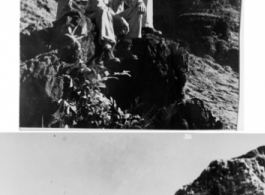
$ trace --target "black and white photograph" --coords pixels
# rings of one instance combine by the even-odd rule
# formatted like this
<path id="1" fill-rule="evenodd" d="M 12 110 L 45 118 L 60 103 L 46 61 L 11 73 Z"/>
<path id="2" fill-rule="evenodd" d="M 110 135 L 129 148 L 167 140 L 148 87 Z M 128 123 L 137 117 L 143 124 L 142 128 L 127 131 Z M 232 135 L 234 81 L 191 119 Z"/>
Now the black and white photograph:
<path id="1" fill-rule="evenodd" d="M 201 130 L 237 130 L 238 124 L 240 73 L 240 40 L 241 0 L 85 0 L 20 0 L 20 62 L 19 125 L 21 129 L 33 128 L 96 129 Z"/>
<path id="2" fill-rule="evenodd" d="M 0 193 L 4 195 L 136 195 L 255 195 L 265 195 L 265 134 L 186 134 L 180 133 L 174 134 L 156 133 L 100 133 L 94 134 L 88 133 L 82 134 L 62 133 L 26 133 L 6 134 L 0 133 L 0 152 L 1 156 L 0 167 Z"/>

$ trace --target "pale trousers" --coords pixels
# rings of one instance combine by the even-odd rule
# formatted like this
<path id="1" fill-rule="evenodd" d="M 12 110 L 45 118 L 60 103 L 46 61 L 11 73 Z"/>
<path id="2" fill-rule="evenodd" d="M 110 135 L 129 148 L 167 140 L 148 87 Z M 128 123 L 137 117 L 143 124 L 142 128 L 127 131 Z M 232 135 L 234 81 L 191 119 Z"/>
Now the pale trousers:
<path id="1" fill-rule="evenodd" d="M 141 38 L 142 19 L 142 15 L 138 14 L 138 10 L 137 7 L 130 7 L 127 9 L 117 14 L 115 14 L 111 8 L 102 7 L 104 8 L 99 7 L 95 13 L 96 22 L 100 35 L 100 43 L 105 42 L 112 44 L 115 44 L 116 42 L 114 30 L 114 20 L 119 20 L 114 16 L 116 15 L 120 15 L 118 16 L 122 17 L 128 22 L 129 26 L 129 32 L 123 36 L 125 40 L 136 38 Z"/>
<path id="2" fill-rule="evenodd" d="M 142 22 L 142 26 L 145 27 L 153 28 L 153 0 L 144 0 L 144 2 L 146 6 L 146 14 L 144 15 L 143 16 Z"/>

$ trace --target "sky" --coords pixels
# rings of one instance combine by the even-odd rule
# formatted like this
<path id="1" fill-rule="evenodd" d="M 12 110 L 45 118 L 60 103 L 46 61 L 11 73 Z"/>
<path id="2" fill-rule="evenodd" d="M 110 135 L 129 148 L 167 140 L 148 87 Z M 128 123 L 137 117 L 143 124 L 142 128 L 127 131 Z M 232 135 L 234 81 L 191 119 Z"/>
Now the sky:
<path id="1" fill-rule="evenodd" d="M 189 183 L 196 179 L 204 169 L 208 166 L 211 161 L 219 159 L 229 159 L 247 153 L 247 152 L 265 144 L 265 135 L 233 134 L 213 134 L 151 133 L 80 133 L 76 134 L 56 133 L 7 133 L 5 134 L 0 134 L 0 152 L 1 156 L 0 165 L 0 184 L 1 182 L 0 194 L 11 195 L 125 195 L 172 195 L 184 185 Z"/>

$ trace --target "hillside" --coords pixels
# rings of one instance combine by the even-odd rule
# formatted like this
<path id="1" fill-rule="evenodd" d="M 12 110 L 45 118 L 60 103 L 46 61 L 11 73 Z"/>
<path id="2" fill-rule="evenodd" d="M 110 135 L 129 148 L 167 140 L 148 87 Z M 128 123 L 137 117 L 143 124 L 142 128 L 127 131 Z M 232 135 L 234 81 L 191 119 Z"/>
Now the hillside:
<path id="1" fill-rule="evenodd" d="M 248 195 L 246 194 L 265 195 L 265 146 L 262 146 L 239 157 L 234 158 L 230 160 L 218 160 L 211 162 L 209 166 L 203 171 L 199 177 L 190 184 L 183 187 L 183 189 L 177 191 L 174 195 L 186 195 L 190 194 L 199 195 L 227 195 L 225 194 L 234 195 Z"/>
<path id="2" fill-rule="evenodd" d="M 163 31 L 163 37 L 144 35 L 143 40 L 135 40 L 133 49 L 140 57 L 139 62 L 123 61 L 121 66 L 105 64 L 103 69 L 95 65 L 93 59 L 97 54 L 97 44 L 93 42 L 95 34 L 91 21 L 85 21 L 82 17 L 78 19 L 88 24 L 86 37 L 81 44 L 87 52 L 80 54 L 84 62 L 81 67 L 77 65 L 78 57 L 76 45 L 62 35 L 68 33 L 67 27 L 62 20 L 51 23 L 55 18 L 57 3 L 53 0 L 39 1 L 21 0 L 21 7 L 21 83 L 21 127 L 32 127 L 51 126 L 51 121 L 60 106 L 57 102 L 61 100 L 64 95 L 60 95 L 54 99 L 54 94 L 50 100 L 50 92 L 47 94 L 39 91 L 47 91 L 47 86 L 53 87 L 54 83 L 47 82 L 47 74 L 46 70 L 50 65 L 59 66 L 52 72 L 56 78 L 53 82 L 58 82 L 57 77 L 65 76 L 65 72 L 58 72 L 59 67 L 68 67 L 70 64 L 90 70 L 93 68 L 94 73 L 104 76 L 107 70 L 107 75 L 129 71 L 132 79 L 126 78 L 126 75 L 118 75 L 120 82 L 113 80 L 105 81 L 106 89 L 99 90 L 109 100 L 114 99 L 117 104 L 125 113 L 129 112 L 134 116 L 141 118 L 142 128 L 169 129 L 215 129 L 219 128 L 230 129 L 236 129 L 237 124 L 239 81 L 238 52 L 239 4 L 231 4 L 227 1 L 223 4 L 200 4 L 195 4 L 191 1 L 168 2 L 162 5 L 157 0 L 154 5 L 155 13 L 154 19 L 156 28 Z M 169 10 L 178 5 L 177 12 L 166 22 L 160 17 L 163 9 L 158 9 L 158 5 Z M 156 54 L 150 53 L 150 56 L 159 55 L 162 60 L 162 64 L 158 61 L 150 61 L 149 57 L 143 55 L 149 47 L 155 48 Z M 186 23 L 190 26 L 193 21 L 197 23 L 196 29 L 189 29 L 181 24 Z M 205 11 L 209 7 L 216 12 L 214 18 Z M 65 94 L 65 80 L 60 83 L 61 94 Z M 169 32 L 168 24 L 176 25 L 175 30 Z M 169 17 L 173 12 L 164 12 L 163 17 Z M 163 48 L 164 54 L 158 53 L 159 48 Z M 187 37 L 182 35 L 180 29 L 188 35 Z M 39 86 L 31 87 L 33 81 Z M 75 127 L 89 127 L 83 124 Z M 78 75 L 74 77 L 70 79 L 80 79 Z M 201 30 L 207 27 L 210 31 Z M 201 12 L 206 15 L 201 17 Z M 39 108 L 40 102 L 44 103 Z M 63 127 L 65 122 L 59 126 Z M 29 80 L 33 75 L 33 80 Z M 77 32 L 76 36 L 81 35 Z M 187 70 L 182 72 L 183 68 Z"/>
<path id="3" fill-rule="evenodd" d="M 45 23 L 50 23 L 54 21 L 55 19 L 57 8 L 57 2 L 54 0 L 22 0 L 20 3 L 21 8 L 20 21 L 20 31 L 29 25 L 32 24 L 41 23 L 38 25 L 43 28 Z"/>

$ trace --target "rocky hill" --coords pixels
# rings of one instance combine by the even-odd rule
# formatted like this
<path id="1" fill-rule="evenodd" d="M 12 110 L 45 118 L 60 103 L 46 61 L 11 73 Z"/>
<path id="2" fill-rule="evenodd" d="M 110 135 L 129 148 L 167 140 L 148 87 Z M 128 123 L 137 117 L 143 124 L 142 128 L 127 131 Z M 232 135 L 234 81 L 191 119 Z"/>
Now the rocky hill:
<path id="1" fill-rule="evenodd" d="M 57 2 L 54 0 L 24 0 L 20 1 L 21 12 L 20 21 L 20 30 L 22 30 L 29 25 L 38 23 L 40 27 L 40 28 L 50 23 L 55 20 L 56 13 L 57 9 Z"/>
<path id="2" fill-rule="evenodd" d="M 245 195 L 249 194 L 258 195 L 265 195 L 265 146 L 262 146 L 239 157 L 228 160 L 218 160 L 211 162 L 209 166 L 205 169 L 197 179 L 190 184 L 186 185 L 180 190 L 175 193 L 175 195 L 228 195 Z"/>
<path id="3" fill-rule="evenodd" d="M 139 122 L 136 128 L 175 129 L 236 129 L 237 123 L 239 78 L 238 69 L 234 64 L 221 63 L 220 59 L 226 59 L 221 62 L 228 62 L 227 53 L 236 59 L 238 49 L 231 50 L 233 46 L 230 36 L 225 37 L 227 30 L 227 23 L 219 18 L 209 23 L 211 31 L 217 33 L 214 43 L 215 49 L 219 47 L 221 41 L 225 45 L 230 44 L 221 55 L 217 52 L 211 53 L 208 46 L 203 49 L 198 53 L 195 46 L 186 46 L 192 43 L 203 39 L 204 35 L 194 34 L 192 39 L 188 39 L 177 32 L 168 31 L 167 24 L 163 25 L 163 37 L 148 34 L 144 34 L 143 39 L 135 40 L 132 48 L 139 58 L 138 62 L 124 59 L 120 65 L 106 64 L 102 67 L 95 64 L 95 59 L 100 51 L 99 47 L 95 41 L 97 33 L 92 22 L 80 13 L 73 13 L 55 22 L 56 1 L 50 0 L 38 2 L 39 1 L 21 0 L 21 83 L 20 106 L 20 126 L 25 127 L 62 127 L 66 126 L 87 128 L 91 127 L 110 128 L 118 128 L 107 119 L 112 121 L 120 120 L 119 124 L 121 128 L 132 128 L 132 126 L 123 124 Z M 103 112 L 103 108 L 90 103 L 83 109 L 79 95 L 85 91 L 82 87 L 85 82 L 92 82 L 94 86 L 89 86 L 97 91 L 93 98 L 101 96 L 106 104 L 105 114 L 100 115 L 98 111 Z M 179 4 L 178 10 L 186 10 L 187 6 L 193 10 L 191 14 L 186 14 L 182 11 L 177 12 L 176 20 L 172 21 L 172 25 L 179 25 L 180 17 L 187 17 L 189 21 L 198 21 L 201 16 L 193 18 L 195 10 L 200 10 L 197 5 L 192 6 L 188 3 Z M 233 26 L 233 33 L 239 25 L 238 21 L 229 23 L 229 28 Z M 234 10 L 238 13 L 239 6 L 225 2 Z M 72 38 L 63 35 L 70 35 L 69 28 L 77 30 Z M 160 1 L 155 1 L 155 19 L 160 13 L 156 7 Z M 206 25 L 204 19 L 202 23 L 198 23 L 198 32 Z M 227 8 L 222 6 L 214 8 L 221 13 Z M 92 109 L 92 113 L 89 117 L 82 114 Z M 218 27 L 223 25 L 225 30 L 216 29 L 213 24 Z M 194 30 L 182 27 L 188 33 Z M 112 117 L 113 109 L 117 111 L 116 115 Z M 208 23 L 211 17 L 207 15 L 206 23 Z M 162 7 L 167 8 L 168 4 L 164 3 Z M 105 77 L 114 77 L 119 79 L 109 79 Z M 76 41 L 77 36 L 83 38 Z M 234 45 L 238 47 L 237 39 Z M 115 55 L 119 55 L 118 48 Z M 109 126 L 105 126 L 106 119 Z"/>

